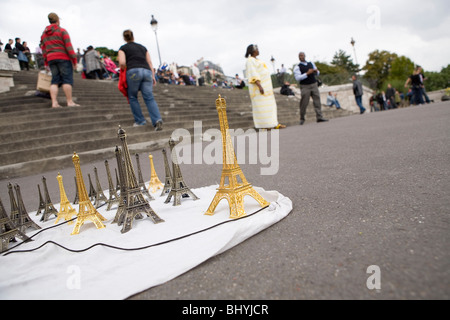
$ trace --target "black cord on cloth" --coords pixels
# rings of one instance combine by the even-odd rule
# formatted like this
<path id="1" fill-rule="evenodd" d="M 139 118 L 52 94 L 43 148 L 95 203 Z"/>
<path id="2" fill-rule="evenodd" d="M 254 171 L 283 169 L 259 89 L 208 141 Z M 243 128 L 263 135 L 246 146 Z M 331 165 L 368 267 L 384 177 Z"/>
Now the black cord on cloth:
<path id="1" fill-rule="evenodd" d="M 166 244 L 175 241 L 179 240 L 201 233 L 212 229 L 225 224 L 241 220 L 252 216 L 269 207 L 266 206 L 251 214 L 241 217 L 237 219 L 224 221 L 212 226 L 192 233 L 175 238 L 154 244 L 146 246 L 134 248 L 123 248 L 103 243 L 98 243 L 94 244 L 87 248 L 78 250 L 71 249 L 61 245 L 53 241 L 48 241 L 44 243 L 38 247 L 31 249 L 27 250 L 23 250 L 9 251 L 14 248 L 9 249 L 7 253 L 2 255 L 5 256 L 14 253 L 23 253 L 32 252 L 37 250 L 49 244 L 53 244 L 65 250 L 75 253 L 81 253 L 89 250 L 97 246 L 102 246 L 113 249 L 125 251 L 133 251 L 142 250 Z M 32 236 L 33 237 L 39 233 L 44 231 L 64 224 L 65 223 L 61 223 L 61 224 L 44 229 Z M 69 222 L 77 218 L 75 218 L 65 222 Z"/>
<path id="2" fill-rule="evenodd" d="M 57 225 L 54 225 L 40 230 L 31 236 L 26 240 L 20 243 L 15 246 L 10 248 L 3 252 L 6 252 L 10 251 L 15 248 L 23 244 L 24 243 L 28 242 L 34 237 L 39 234 L 43 232 L 60 226 L 73 221 L 77 219 L 77 217 L 67 220 Z"/>

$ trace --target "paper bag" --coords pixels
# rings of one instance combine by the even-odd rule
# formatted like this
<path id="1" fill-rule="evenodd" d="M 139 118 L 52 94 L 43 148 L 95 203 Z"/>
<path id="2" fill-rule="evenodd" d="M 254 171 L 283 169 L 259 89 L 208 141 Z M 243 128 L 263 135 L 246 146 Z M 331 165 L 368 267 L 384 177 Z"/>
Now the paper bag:
<path id="1" fill-rule="evenodd" d="M 38 75 L 37 90 L 41 92 L 49 92 L 52 78 L 52 76 L 53 75 L 42 72 L 41 71 Z"/>

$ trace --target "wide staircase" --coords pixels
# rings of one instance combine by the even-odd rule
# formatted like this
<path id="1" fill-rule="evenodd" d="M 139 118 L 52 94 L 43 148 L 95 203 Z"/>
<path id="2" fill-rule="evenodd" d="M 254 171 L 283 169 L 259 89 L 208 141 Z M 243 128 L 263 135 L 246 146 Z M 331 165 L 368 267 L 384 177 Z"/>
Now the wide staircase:
<path id="1" fill-rule="evenodd" d="M 154 94 L 164 121 L 164 130 L 155 132 L 149 118 L 147 126 L 133 127 L 133 118 L 127 100 L 119 91 L 115 81 L 83 80 L 79 74 L 75 74 L 73 93 L 74 99 L 81 107 L 65 107 L 65 98 L 61 87 L 58 97 L 63 108 L 51 109 L 51 99 L 35 96 L 38 71 L 22 71 L 14 75 L 15 86 L 9 92 L 0 94 L 0 179 L 30 175 L 72 166 L 71 158 L 74 151 L 78 153 L 85 163 L 113 158 L 115 146 L 120 144 L 117 134 L 119 124 L 126 131 L 128 144 L 132 152 L 145 152 L 161 149 L 167 142 L 174 129 L 183 128 L 194 134 L 194 121 L 201 121 L 203 131 L 212 128 L 219 128 L 218 116 L 214 102 L 220 94 L 227 101 L 227 111 L 230 128 L 246 130 L 253 127 L 250 98 L 246 90 L 233 90 L 220 88 L 166 85 L 158 84 L 154 89 Z M 279 122 L 288 125 L 299 125 L 299 99 L 276 94 Z M 324 117 L 331 118 L 350 115 L 348 111 L 323 108 Z M 307 122 L 316 120 L 312 105 L 308 109 Z M 140 97 L 143 114 L 148 118 L 148 113 Z"/>

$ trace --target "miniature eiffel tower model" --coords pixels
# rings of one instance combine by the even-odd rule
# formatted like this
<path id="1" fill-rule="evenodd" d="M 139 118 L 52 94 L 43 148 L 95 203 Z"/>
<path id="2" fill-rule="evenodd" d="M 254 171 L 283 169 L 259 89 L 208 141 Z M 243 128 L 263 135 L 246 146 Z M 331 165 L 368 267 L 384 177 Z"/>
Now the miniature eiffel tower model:
<path id="1" fill-rule="evenodd" d="M 244 208 L 244 197 L 249 195 L 255 199 L 263 208 L 270 204 L 258 193 L 254 189 L 247 181 L 237 161 L 229 132 L 229 128 L 226 111 L 226 101 L 219 94 L 219 97 L 216 101 L 216 106 L 218 113 L 220 123 L 220 127 L 222 135 L 223 155 L 223 167 L 220 184 L 217 192 L 205 214 L 208 215 L 213 215 L 218 203 L 223 199 L 227 199 L 230 207 L 230 218 L 235 219 L 246 215 Z M 238 182 L 238 177 L 240 178 L 241 182 Z"/>
<path id="2" fill-rule="evenodd" d="M 192 197 L 194 201 L 199 199 L 190 189 L 185 182 L 180 169 L 174 148 L 175 147 L 175 143 L 173 139 L 169 139 L 169 145 L 171 149 L 172 161 L 172 182 L 171 189 L 165 203 L 169 203 L 172 197 L 174 197 L 174 201 L 173 205 L 176 206 L 181 205 L 181 197 L 186 195 Z"/>
<path id="3" fill-rule="evenodd" d="M 107 174 L 108 181 L 109 187 L 109 197 L 107 201 L 107 211 L 111 210 L 112 205 L 118 203 L 119 203 L 119 196 L 115 187 L 114 187 L 112 179 L 108 160 L 105 160 L 105 166 Z"/>
<path id="4" fill-rule="evenodd" d="M 153 193 L 155 193 L 157 190 L 165 188 L 164 187 L 164 186 L 158 177 L 156 172 L 155 169 L 153 161 L 153 157 L 150 153 L 149 157 L 151 170 L 151 177 L 148 190 Z"/>
<path id="5" fill-rule="evenodd" d="M 21 232 L 25 233 L 25 230 L 31 227 L 38 230 L 42 228 L 34 222 L 30 217 L 25 207 L 21 193 L 19 184 L 15 184 L 14 188 L 16 192 L 17 201 L 19 212 L 19 216 L 18 223 L 16 226 Z"/>
<path id="6" fill-rule="evenodd" d="M 141 168 L 139 157 L 139 154 L 136 154 L 136 160 L 138 171 L 138 184 L 141 189 L 142 193 L 150 200 L 156 200 L 150 194 L 147 189 L 145 185 L 142 173 Z"/>
<path id="7" fill-rule="evenodd" d="M 100 206 L 102 201 L 106 204 L 108 200 L 103 192 L 103 190 L 100 183 L 98 175 L 98 171 L 96 167 L 94 167 L 94 171 L 96 182 L 96 194 L 94 204 L 94 205 L 97 210 Z"/>
<path id="8" fill-rule="evenodd" d="M 60 210 L 58 213 L 57 220 L 56 218 L 55 224 L 57 224 L 59 220 L 63 218 L 66 222 L 72 219 L 72 217 L 77 215 L 76 211 L 72 206 L 69 201 L 66 194 L 63 183 L 63 178 L 60 173 L 58 173 L 57 178 L 59 184 L 60 196 Z M 67 224 L 72 224 L 73 222 L 71 221 Z"/>
<path id="9" fill-rule="evenodd" d="M 93 185 L 90 174 L 88 173 L 89 188 L 89 192 L 88 194 L 90 201 L 95 201 L 97 195 L 96 190 Z"/>
<path id="10" fill-rule="evenodd" d="M 85 185 L 80 165 L 80 160 L 78 155 L 75 152 L 72 158 L 74 165 L 76 173 L 76 178 L 79 195 L 79 209 L 75 226 L 73 230 L 72 235 L 79 234 L 80 229 L 83 224 L 87 221 L 92 221 L 98 229 L 105 228 L 105 225 L 101 222 L 106 220 L 94 207 L 91 202 L 88 196 Z"/>
<path id="11" fill-rule="evenodd" d="M 75 194 L 75 198 L 73 202 L 74 205 L 79 203 L 79 197 L 77 185 L 77 181 L 75 176 L 74 175 L 75 188 L 76 192 Z"/>
<path id="12" fill-rule="evenodd" d="M 17 202 L 14 196 L 12 183 L 8 183 L 8 192 L 10 197 L 11 211 L 10 218 L 15 227 L 21 232 L 25 233 L 26 229 L 31 227 L 37 229 L 41 229 L 41 227 L 36 224 L 29 216 L 24 205 L 20 190 L 20 188 L 17 184 L 13 187 L 16 190 Z"/>
<path id="13" fill-rule="evenodd" d="M 162 196 L 169 193 L 172 185 L 172 176 L 170 168 L 168 161 L 167 154 L 165 149 L 162 150 L 164 160 L 165 172 L 165 184 L 163 188 L 162 192 L 160 196 Z"/>
<path id="14" fill-rule="evenodd" d="M 114 220 L 113 219 L 112 223 L 118 223 L 119 226 L 122 225 L 125 214 L 126 188 L 125 178 L 126 180 L 125 173 L 124 174 L 125 169 L 123 164 L 123 160 L 120 148 L 116 145 L 115 154 L 117 163 L 118 175 L 116 169 L 116 175 L 119 180 L 118 186 L 120 186 L 119 203 Z"/>
<path id="15" fill-rule="evenodd" d="M 165 222 L 153 210 L 148 202 L 144 197 L 137 181 L 126 140 L 126 132 L 119 125 L 118 136 L 122 143 L 123 157 L 125 171 L 124 171 L 127 191 L 126 192 L 125 209 L 123 222 L 124 224 L 121 231 L 123 233 L 128 232 L 132 227 L 132 223 L 135 217 L 141 213 L 146 214 L 155 224 L 158 223 Z"/>
<path id="16" fill-rule="evenodd" d="M 115 169 L 116 185 L 116 191 L 120 191 L 121 187 L 118 175 L 117 169 Z"/>
<path id="17" fill-rule="evenodd" d="M 126 214 L 127 189 L 127 180 L 124 163 L 121 150 L 118 146 L 116 146 L 115 153 L 117 164 L 118 172 L 117 179 L 119 179 L 119 183 L 117 184 L 120 188 L 119 203 L 117 211 L 114 219 L 111 223 L 117 223 L 119 227 L 123 224 Z M 135 219 L 141 219 L 144 217 L 140 213 L 135 216 Z"/>
<path id="18" fill-rule="evenodd" d="M 44 188 L 45 206 L 43 215 L 40 220 L 44 222 L 48 220 L 51 214 L 54 214 L 56 217 L 58 213 L 58 211 L 57 210 L 52 203 L 48 190 L 48 188 L 46 183 L 46 179 L 44 176 L 42 179 Z"/>
<path id="19" fill-rule="evenodd" d="M 6 212 L 1 199 L 0 200 L 0 254 L 8 249 L 9 242 L 16 242 L 16 236 L 23 240 L 24 242 L 33 241 L 19 230 L 16 227 L 6 213 Z"/>
<path id="20" fill-rule="evenodd" d="M 38 209 L 36 213 L 36 217 L 37 216 L 42 213 L 42 210 L 46 211 L 45 210 L 45 202 L 42 196 L 41 189 L 40 190 L 40 186 L 38 183 L 37 188 L 38 186 L 39 200 L 39 205 Z"/>
<path id="21" fill-rule="evenodd" d="M 10 218 L 16 228 L 18 228 L 19 222 L 19 211 L 15 197 L 13 191 L 13 187 L 11 183 L 8 183 L 7 188 L 8 186 L 8 192 L 10 199 L 10 207 L 11 211 L 10 214 Z"/>

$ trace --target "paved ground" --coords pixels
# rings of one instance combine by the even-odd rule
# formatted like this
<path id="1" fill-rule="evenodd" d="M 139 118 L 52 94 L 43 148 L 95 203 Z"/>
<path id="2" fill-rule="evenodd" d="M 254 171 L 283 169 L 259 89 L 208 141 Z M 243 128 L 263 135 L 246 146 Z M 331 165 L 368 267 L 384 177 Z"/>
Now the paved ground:
<path id="1" fill-rule="evenodd" d="M 175 279 L 137 295 L 132 299 L 450 299 L 450 125 L 450 102 L 417 107 L 341 118 L 324 123 L 290 127 L 280 131 L 280 169 L 276 176 L 260 176 L 261 165 L 242 165 L 243 172 L 253 185 L 279 191 L 294 202 L 294 210 L 284 220 L 226 252 L 213 258 Z M 182 165 L 183 174 L 187 183 L 193 188 L 218 183 L 222 166 L 196 165 Z M 38 205 L 37 186 L 43 174 L 10 181 L 20 184 L 28 211 L 36 210 Z M 369 276 L 366 269 L 372 265 L 379 266 L 381 274 L 381 290 L 369 290 L 365 284 Z M 45 173 L 53 202 L 59 202 L 59 192 L 56 178 L 57 172 Z M 67 193 L 71 199 L 73 192 L 73 168 L 62 171 Z M 161 152 L 154 153 L 156 169 L 161 179 L 164 175 Z M 0 182 L 0 196 L 8 211 L 7 181 Z M 84 176 L 90 171 L 93 177 L 92 164 L 82 164 Z M 141 157 L 141 164 L 147 169 L 148 159 Z M 97 163 L 100 172 L 104 172 L 104 163 Z M 150 173 L 144 168 L 144 178 L 148 181 Z M 106 178 L 101 175 L 102 184 L 106 190 Z"/>

